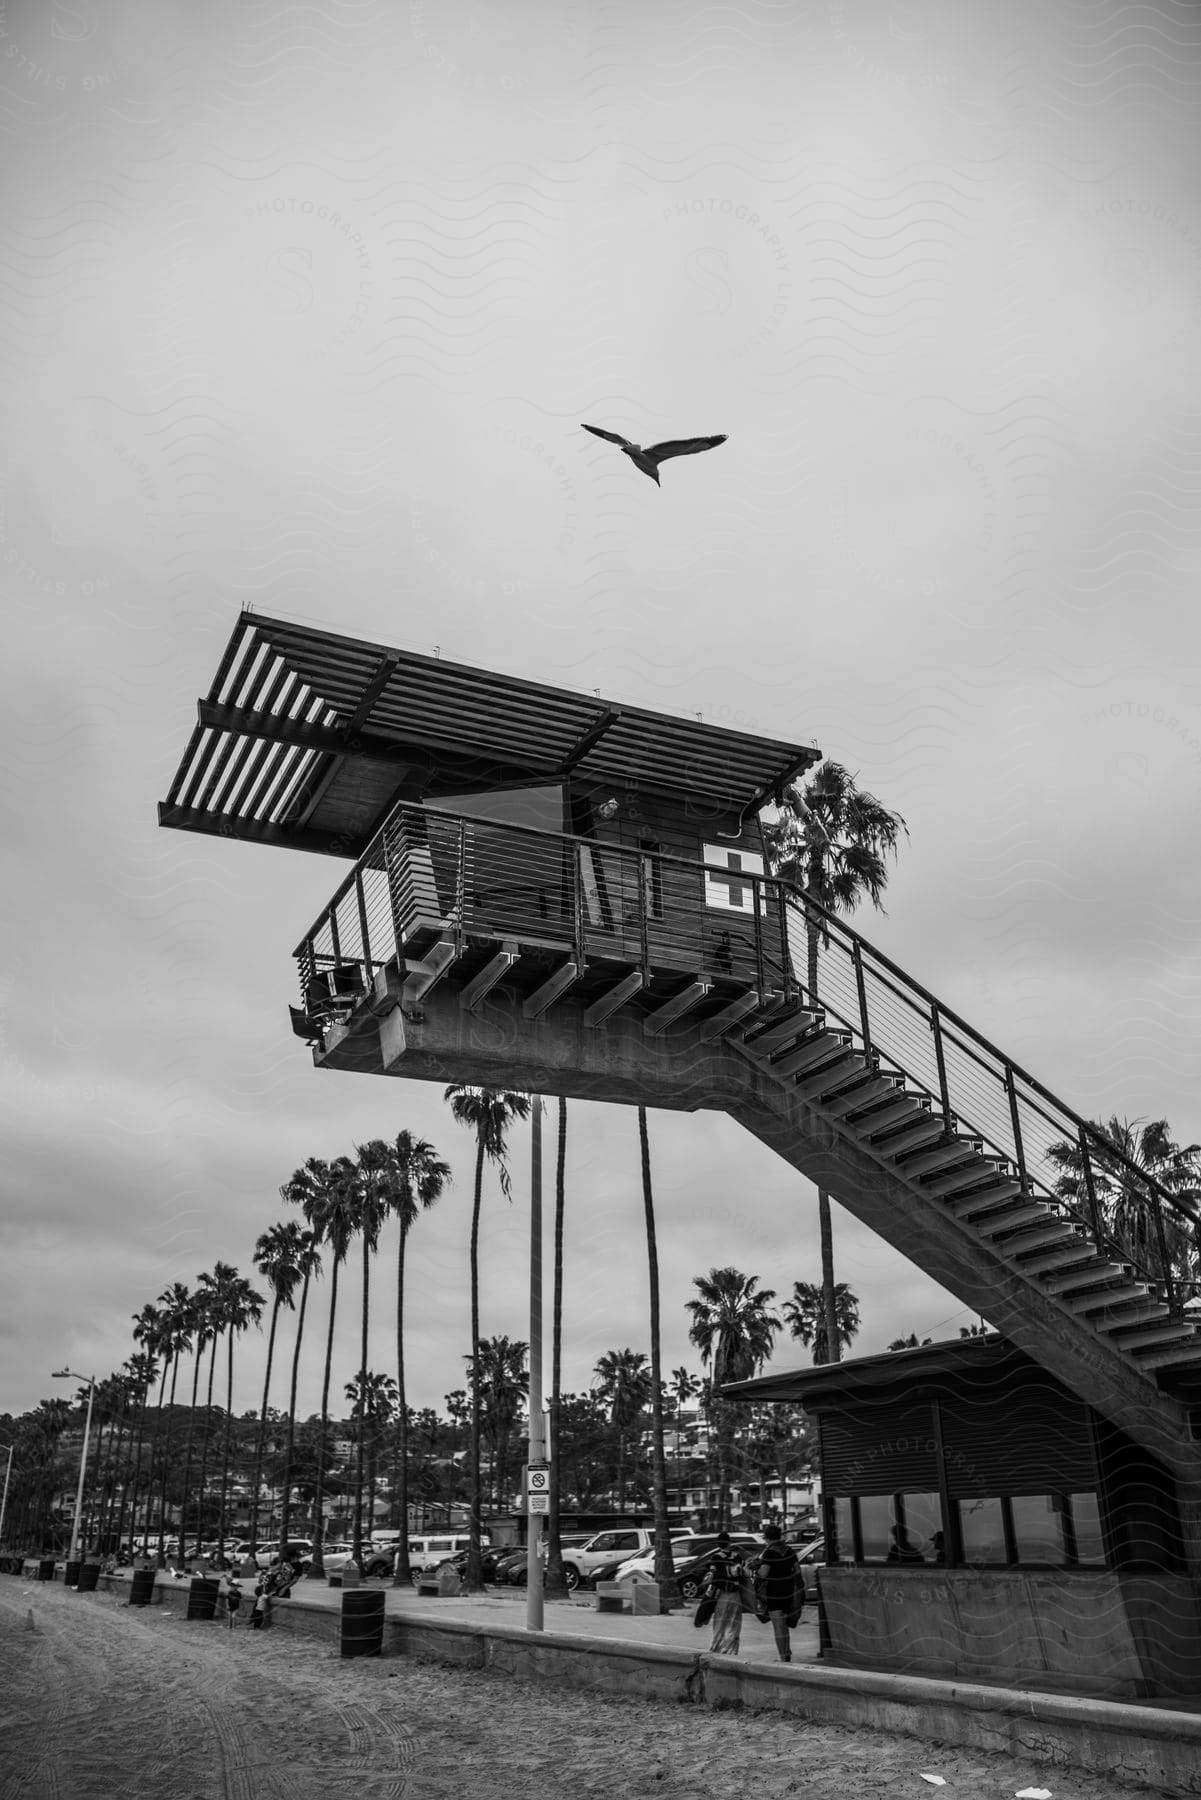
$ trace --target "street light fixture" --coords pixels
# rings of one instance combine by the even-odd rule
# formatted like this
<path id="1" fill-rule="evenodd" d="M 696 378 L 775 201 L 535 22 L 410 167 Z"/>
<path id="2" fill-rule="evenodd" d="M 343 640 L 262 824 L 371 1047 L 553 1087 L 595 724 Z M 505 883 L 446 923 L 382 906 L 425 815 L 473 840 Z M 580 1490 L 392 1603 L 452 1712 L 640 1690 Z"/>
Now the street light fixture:
<path id="1" fill-rule="evenodd" d="M 51 1372 L 54 1379 L 74 1379 L 88 1384 L 88 1400 L 76 1498 L 71 1550 L 68 1560 L 78 1563 L 82 1505 L 95 1384 L 95 1377 L 85 1377 L 67 1369 Z"/>

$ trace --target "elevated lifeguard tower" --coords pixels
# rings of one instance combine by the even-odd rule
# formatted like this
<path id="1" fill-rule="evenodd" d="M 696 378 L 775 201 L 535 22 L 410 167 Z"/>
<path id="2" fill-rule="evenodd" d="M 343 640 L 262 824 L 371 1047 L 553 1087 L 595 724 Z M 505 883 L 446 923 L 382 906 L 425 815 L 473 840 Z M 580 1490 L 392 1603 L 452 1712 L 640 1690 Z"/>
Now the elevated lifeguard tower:
<path id="1" fill-rule="evenodd" d="M 823 913 L 767 868 L 758 815 L 820 752 L 356 640 L 256 614 L 240 616 L 159 817 L 162 825 L 341 857 L 352 866 L 296 948 L 300 995 L 291 1020 L 319 1067 L 730 1114 L 1156 1457 L 1176 1490 L 1192 1573 L 1201 1579 L 1201 1339 L 1190 1304 L 1198 1290 L 1178 1246 L 1196 1240 L 1196 1219 L 1132 1164 L 1119 1173 L 1142 1204 L 1143 1232 L 1122 1235 L 1098 1199 L 1096 1175 L 1123 1160 L 1095 1129 L 845 923 Z M 1051 1148 L 1069 1144 L 1080 1158 L 1078 1192 L 1065 1195 Z M 820 930 L 819 993 L 804 988 L 808 934 Z"/>

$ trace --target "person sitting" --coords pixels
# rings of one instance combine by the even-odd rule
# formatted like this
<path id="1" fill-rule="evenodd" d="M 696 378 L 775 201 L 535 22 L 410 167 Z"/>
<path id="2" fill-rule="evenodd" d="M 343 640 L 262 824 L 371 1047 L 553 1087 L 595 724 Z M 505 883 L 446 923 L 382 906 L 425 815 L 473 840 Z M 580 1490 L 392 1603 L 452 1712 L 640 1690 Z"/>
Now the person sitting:
<path id="1" fill-rule="evenodd" d="M 923 1553 L 910 1541 L 906 1528 L 897 1524 L 891 1529 L 892 1542 L 886 1557 L 888 1562 L 924 1563 Z"/>

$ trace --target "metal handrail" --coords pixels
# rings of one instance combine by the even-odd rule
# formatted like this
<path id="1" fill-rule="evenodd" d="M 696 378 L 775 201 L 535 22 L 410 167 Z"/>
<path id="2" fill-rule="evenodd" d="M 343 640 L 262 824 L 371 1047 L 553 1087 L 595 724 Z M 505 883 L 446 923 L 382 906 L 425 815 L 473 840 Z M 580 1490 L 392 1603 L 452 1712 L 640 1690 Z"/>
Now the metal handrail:
<path id="1" fill-rule="evenodd" d="M 871 942 L 785 877 L 741 871 L 737 879 L 753 893 L 753 930 L 747 934 L 730 925 L 751 959 L 759 989 L 807 994 L 807 986 L 789 965 L 797 959 L 787 933 L 790 918 L 807 934 L 817 929 L 824 943 L 825 993 L 807 997 L 856 1042 L 870 1062 L 883 1062 L 917 1091 L 929 1094 L 952 1127 L 980 1140 L 998 1160 L 1015 1165 L 1023 1188 L 1041 1190 L 1064 1214 L 1077 1220 L 1102 1250 L 1134 1262 L 1130 1249 L 1107 1228 L 1095 1193 L 1095 1161 L 1126 1178 L 1150 1201 L 1162 1269 L 1143 1272 L 1173 1302 L 1181 1279 L 1171 1273 L 1162 1208 L 1193 1230 L 1197 1222 L 1189 1208 L 1099 1131 Z M 652 914 L 647 894 L 671 892 L 673 874 L 694 883 L 698 875 L 729 877 L 731 871 L 683 857 L 403 802 L 394 809 L 294 952 L 306 980 L 314 974 L 319 960 L 334 965 L 358 962 L 370 974 L 396 955 L 370 925 L 363 883 L 368 872 L 393 893 L 388 856 L 406 822 L 419 823 L 422 833 L 449 826 L 457 834 L 458 866 L 452 928 L 461 939 L 466 909 L 465 862 L 468 832 L 478 833 L 491 854 L 508 840 L 516 846 L 513 869 L 522 869 L 522 846 L 539 847 L 542 867 L 570 869 L 571 894 L 562 889 L 564 913 L 546 922 L 562 934 L 565 949 L 582 960 L 591 926 L 586 919 L 581 850 L 603 857 L 605 866 L 623 865 L 632 872 L 620 889 L 624 907 L 636 896 L 638 918 L 626 917 L 605 929 L 622 931 L 648 975 L 651 971 L 650 926 L 662 933 L 691 920 L 689 911 Z M 1080 1151 L 1085 1211 L 1033 1172 L 1023 1130 L 1023 1118 L 1041 1123 Z M 933 1061 L 929 1076 L 905 1065 L 889 1043 L 890 1031 L 903 1030 L 906 1016 L 932 1037 Z M 969 1122 L 964 1111 L 964 1080 L 976 1087 L 981 1076 L 988 1082 L 976 1100 L 998 1116 L 1013 1142 Z M 778 921 L 782 963 L 771 957 L 764 941 L 766 921 Z M 904 1010 L 894 1028 L 881 1019 L 878 989 Z M 960 1076 L 948 1069 L 948 1050 L 969 1062 L 977 1074 Z M 362 940 L 363 955 L 348 954 L 342 945 L 347 932 Z M 845 959 L 846 1005 L 838 1005 L 839 958 Z M 339 911 L 350 897 L 354 915 L 343 913 L 340 933 Z M 332 955 L 315 950 L 327 933 Z M 1047 1161 L 1047 1147 L 1034 1160 Z"/>

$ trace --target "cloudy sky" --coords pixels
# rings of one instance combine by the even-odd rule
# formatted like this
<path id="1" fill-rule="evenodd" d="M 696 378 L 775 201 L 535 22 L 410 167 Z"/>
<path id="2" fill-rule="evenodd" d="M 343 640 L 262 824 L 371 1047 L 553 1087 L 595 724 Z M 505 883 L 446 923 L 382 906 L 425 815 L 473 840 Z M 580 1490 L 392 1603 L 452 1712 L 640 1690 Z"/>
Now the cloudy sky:
<path id="1" fill-rule="evenodd" d="M 717 3 L 207 0 L 7 0 L 0 8 L 0 271 L 3 929 L 0 951 L 0 1410 L 20 1411 L 54 1390 L 53 1367 L 105 1374 L 130 1354 L 129 1316 L 220 1258 L 244 1269 L 292 1168 L 408 1126 L 453 1162 L 455 1187 L 412 1237 L 410 1399 L 431 1406 L 462 1381 L 472 1149 L 432 1086 L 318 1073 L 288 1027 L 293 947 L 342 877 L 334 861 L 158 830 L 155 817 L 240 606 L 820 747 L 905 817 L 910 834 L 869 937 L 1084 1114 L 1166 1117 L 1182 1141 L 1201 1136 L 1199 539 L 1201 274 L 1201 11 L 1193 4 L 875 0 Z M 732 1263 L 781 1291 L 817 1273 L 813 1188 L 721 1115 L 651 1115 L 668 1365 L 691 1363 L 683 1305 L 695 1274 Z M 626 1109 L 577 1105 L 570 1119 L 566 1382 L 580 1388 L 606 1349 L 648 1346 L 636 1117 Z M 836 1209 L 837 1272 L 861 1297 L 866 1353 L 902 1332 L 955 1336 L 963 1305 Z M 485 1199 L 483 1330 L 525 1338 L 528 1147 L 514 1148 L 514 1204 Z M 650 482 L 578 426 L 585 419 L 640 439 L 722 430 L 729 443 Z M 252 1333 L 241 1359 L 237 1406 L 257 1405 L 264 1343 Z M 372 1363 L 390 1369 L 390 1286 L 380 1278 Z M 356 1367 L 352 1280 L 335 1381 Z M 301 1404 L 320 1399 L 316 1333 Z M 805 1360 L 783 1339 L 776 1367 Z"/>

